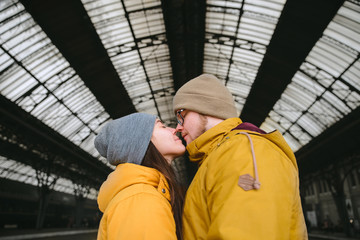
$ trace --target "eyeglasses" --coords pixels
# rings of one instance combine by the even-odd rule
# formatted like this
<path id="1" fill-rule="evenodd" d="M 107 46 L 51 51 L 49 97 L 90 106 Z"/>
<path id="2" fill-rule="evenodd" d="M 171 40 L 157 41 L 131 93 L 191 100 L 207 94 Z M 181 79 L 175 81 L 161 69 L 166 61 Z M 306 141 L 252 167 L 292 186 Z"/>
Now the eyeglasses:
<path id="1" fill-rule="evenodd" d="M 182 127 L 184 123 L 184 118 L 181 114 L 181 112 L 182 112 L 186 109 L 181 109 L 177 111 L 176 114 L 178 125 L 179 123 Z"/>

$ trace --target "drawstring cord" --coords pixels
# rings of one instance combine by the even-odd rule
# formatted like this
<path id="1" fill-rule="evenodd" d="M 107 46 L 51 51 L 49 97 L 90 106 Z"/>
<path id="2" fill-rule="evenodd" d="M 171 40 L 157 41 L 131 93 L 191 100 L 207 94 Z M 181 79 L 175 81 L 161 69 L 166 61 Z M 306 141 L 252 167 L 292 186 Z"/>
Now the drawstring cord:
<path id="1" fill-rule="evenodd" d="M 254 168 L 255 174 L 255 180 L 253 184 L 253 186 L 255 189 L 259 189 L 260 188 L 260 184 L 258 174 L 256 159 L 254 149 L 252 140 L 249 134 L 245 132 L 240 132 L 237 134 L 242 134 L 247 136 L 250 142 L 251 149 L 253 161 Z"/>

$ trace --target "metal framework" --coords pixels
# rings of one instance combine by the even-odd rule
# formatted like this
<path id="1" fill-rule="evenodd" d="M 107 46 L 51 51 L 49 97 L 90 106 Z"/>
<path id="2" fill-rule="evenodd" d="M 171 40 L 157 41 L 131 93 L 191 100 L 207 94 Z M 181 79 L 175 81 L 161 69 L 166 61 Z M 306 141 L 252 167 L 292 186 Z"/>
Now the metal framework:
<path id="1" fill-rule="evenodd" d="M 344 136 L 359 119 L 360 93 L 360 2 L 353 0 L 314 1 L 280 0 L 258 0 L 254 1 L 236 0 L 181 1 L 171 0 L 18 0 L 0 1 L 0 84 L 1 100 L 0 135 L 2 143 L 0 155 L 0 177 L 14 179 L 27 183 L 36 184 L 36 168 L 59 179 L 55 189 L 76 191 L 80 186 L 93 191 L 92 197 L 96 197 L 96 189 L 107 174 L 112 169 L 93 147 L 94 138 L 103 125 L 108 121 L 136 111 L 156 114 L 167 124 L 174 126 L 176 122 L 172 110 L 172 98 L 176 90 L 189 80 L 205 72 L 215 75 L 224 82 L 234 96 L 239 114 L 243 121 L 252 122 L 267 131 L 280 130 L 298 157 L 299 167 L 308 173 L 313 166 L 306 163 L 324 151 L 324 144 L 334 145 L 335 140 L 322 142 L 323 136 Z M 354 142 L 344 141 L 335 157 L 347 150 L 354 151 Z M 316 168 L 328 163 L 319 160 Z M 45 170 L 49 162 L 53 162 L 50 171 Z M 86 187 L 83 180 L 89 181 Z"/>

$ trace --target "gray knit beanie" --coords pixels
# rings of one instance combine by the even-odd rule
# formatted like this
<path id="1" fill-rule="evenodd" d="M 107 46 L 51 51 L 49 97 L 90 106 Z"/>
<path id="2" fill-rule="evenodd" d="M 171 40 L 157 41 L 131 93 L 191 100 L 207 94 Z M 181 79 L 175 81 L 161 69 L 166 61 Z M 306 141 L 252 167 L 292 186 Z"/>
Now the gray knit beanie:
<path id="1" fill-rule="evenodd" d="M 174 112 L 180 109 L 185 109 L 200 113 L 200 114 L 207 115 L 223 119 L 238 117 L 238 116 L 234 100 L 232 95 L 226 87 L 219 79 L 212 75 L 208 74 L 203 74 L 189 81 L 180 88 L 175 95 L 173 101 L 173 108 Z"/>
<path id="2" fill-rule="evenodd" d="M 109 122 L 101 129 L 94 142 L 95 147 L 100 154 L 107 159 L 109 163 L 116 166 L 121 163 L 130 163 L 141 164 L 151 139 L 156 119 L 156 116 L 144 113 L 134 113 Z"/>

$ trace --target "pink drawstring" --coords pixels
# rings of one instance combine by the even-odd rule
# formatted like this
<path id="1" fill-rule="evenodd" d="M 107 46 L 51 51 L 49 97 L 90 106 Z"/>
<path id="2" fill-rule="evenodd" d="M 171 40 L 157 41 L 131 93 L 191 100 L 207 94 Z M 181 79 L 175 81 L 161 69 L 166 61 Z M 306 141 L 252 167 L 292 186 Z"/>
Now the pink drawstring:
<path id="1" fill-rule="evenodd" d="M 255 180 L 253 184 L 253 186 L 255 189 L 259 189 L 260 188 L 260 184 L 259 180 L 257 167 L 255 154 L 252 140 L 249 134 L 245 132 L 240 132 L 237 134 L 243 134 L 247 136 L 250 142 L 251 149 L 253 161 L 255 174 Z"/>

